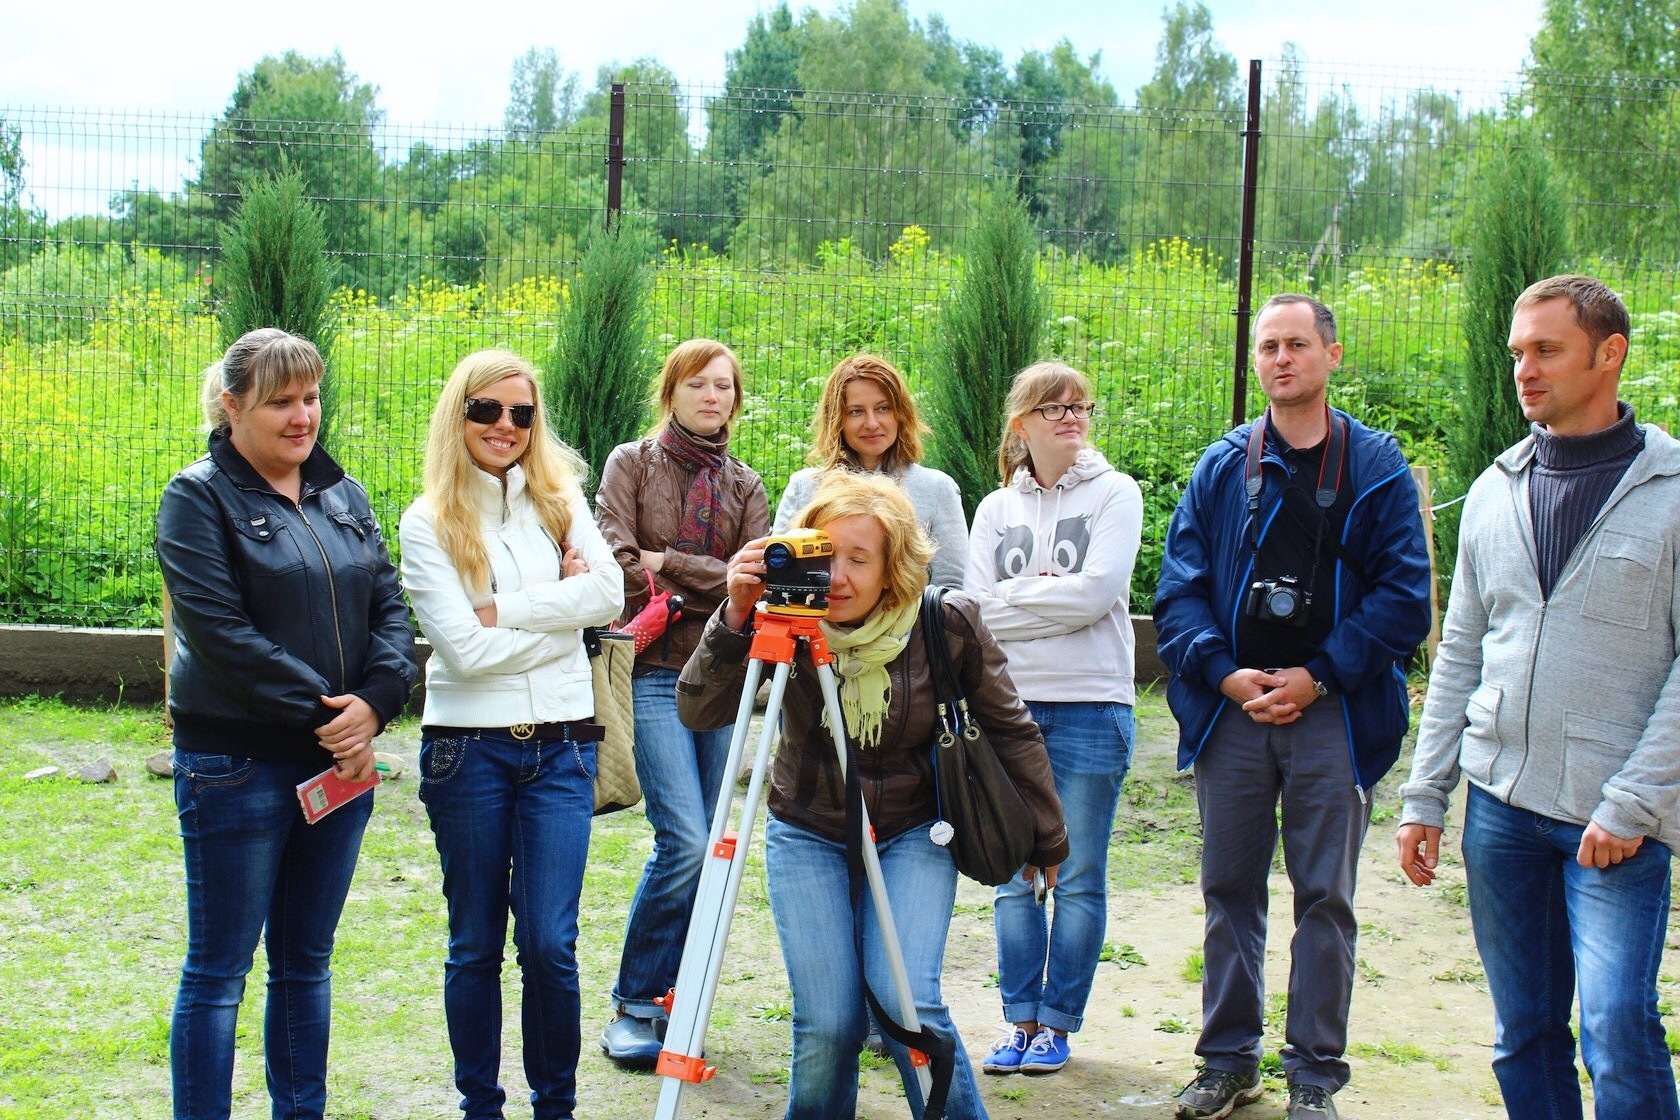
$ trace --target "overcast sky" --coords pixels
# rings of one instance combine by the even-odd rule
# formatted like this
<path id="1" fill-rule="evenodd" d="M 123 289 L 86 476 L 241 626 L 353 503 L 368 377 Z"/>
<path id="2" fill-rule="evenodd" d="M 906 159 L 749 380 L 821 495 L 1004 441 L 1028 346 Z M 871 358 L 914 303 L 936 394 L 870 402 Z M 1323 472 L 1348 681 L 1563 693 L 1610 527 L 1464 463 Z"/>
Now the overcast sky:
<path id="1" fill-rule="evenodd" d="M 453 124 L 481 130 L 501 123 L 513 61 L 530 47 L 554 47 L 563 66 L 591 84 L 600 65 L 656 57 L 686 85 L 722 83 L 726 52 L 739 46 L 750 17 L 775 6 L 762 0 L 549 0 L 482 0 L 450 5 L 377 5 L 354 0 L 295 0 L 282 4 L 212 4 L 197 0 L 150 6 L 127 0 L 63 0 L 62 4 L 7 0 L 0 42 L 0 109 L 74 108 L 214 115 L 224 110 L 237 81 L 263 55 L 293 49 L 314 57 L 340 50 L 350 71 L 379 89 L 377 102 L 390 125 Z M 1217 39 L 1240 60 L 1276 58 L 1286 40 L 1295 42 L 1314 66 L 1336 67 L 1361 84 L 1469 86 L 1500 83 L 1521 68 L 1543 0 L 1414 0 L 1407 4 L 1342 0 L 1208 0 Z M 1049 48 L 1065 36 L 1084 56 L 1101 51 L 1101 70 L 1127 102 L 1153 69 L 1164 4 L 1152 0 L 908 0 L 913 18 L 941 13 L 955 38 L 995 46 L 1010 65 L 1026 50 Z M 55 194 L 45 180 L 61 177 L 62 153 L 52 150 L 50 138 L 24 135 L 36 202 L 57 216 L 78 206 Z M 132 160 L 101 175 L 169 191 L 177 189 L 187 168 L 118 154 Z M 809 6 L 833 12 L 837 0 L 818 0 Z"/>

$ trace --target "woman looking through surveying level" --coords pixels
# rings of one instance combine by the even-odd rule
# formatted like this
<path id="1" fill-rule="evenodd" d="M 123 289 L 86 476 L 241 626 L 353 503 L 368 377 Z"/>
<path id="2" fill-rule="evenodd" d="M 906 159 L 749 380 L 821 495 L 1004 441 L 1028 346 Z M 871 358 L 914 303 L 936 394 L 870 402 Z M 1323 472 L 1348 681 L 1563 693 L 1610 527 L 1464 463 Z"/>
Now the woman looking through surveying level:
<path id="1" fill-rule="evenodd" d="M 849 757 L 860 781 L 921 1025 L 954 1040 L 957 1036 L 940 991 L 940 975 L 958 874 L 950 853 L 928 835 L 937 813 L 930 749 L 938 729 L 919 609 L 933 549 L 908 498 L 890 479 L 842 473 L 828 477 L 793 523 L 825 531 L 834 543 L 828 617 L 819 624 L 836 661 Z M 787 1120 L 840 1120 L 856 1113 L 858 1057 L 867 1029 L 863 983 L 879 994 L 892 992 L 885 945 L 867 892 L 854 912 L 847 868 L 845 783 L 824 719 L 818 677 L 803 650 L 784 697 L 782 741 L 770 779 L 766 864 L 772 910 L 793 994 L 793 1047 Z M 1034 862 L 1053 871 L 1067 851 L 1066 834 L 1041 736 L 1009 683 L 1001 654 L 969 597 L 953 592 L 944 602 L 945 635 L 965 693 L 1036 820 Z M 764 588 L 764 539 L 751 541 L 728 563 L 728 598 L 710 620 L 678 683 L 678 714 L 690 727 L 719 727 L 733 720 L 746 673 L 755 606 Z M 974 1120 L 985 1116 L 961 1042 L 945 1114 L 952 1120 Z M 924 1103 L 907 1048 L 888 1040 L 915 1117 L 923 1117 Z"/>

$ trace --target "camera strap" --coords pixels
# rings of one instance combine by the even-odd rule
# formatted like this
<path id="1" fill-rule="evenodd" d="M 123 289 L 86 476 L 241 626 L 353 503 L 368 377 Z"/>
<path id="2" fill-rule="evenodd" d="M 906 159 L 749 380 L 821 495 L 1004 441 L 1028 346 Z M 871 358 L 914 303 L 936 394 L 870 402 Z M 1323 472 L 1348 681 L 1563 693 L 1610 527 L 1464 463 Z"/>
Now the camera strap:
<path id="1" fill-rule="evenodd" d="M 1326 406 L 1327 439 L 1315 490 L 1315 501 L 1321 515 L 1313 539 L 1313 569 L 1307 587 L 1310 591 L 1315 586 L 1317 569 L 1330 509 L 1336 501 L 1345 471 L 1347 422 Z M 1247 533 L 1252 559 L 1258 563 L 1260 499 L 1263 487 L 1261 464 L 1270 411 L 1269 406 L 1250 428 L 1245 457 L 1245 490 L 1248 506 Z"/>

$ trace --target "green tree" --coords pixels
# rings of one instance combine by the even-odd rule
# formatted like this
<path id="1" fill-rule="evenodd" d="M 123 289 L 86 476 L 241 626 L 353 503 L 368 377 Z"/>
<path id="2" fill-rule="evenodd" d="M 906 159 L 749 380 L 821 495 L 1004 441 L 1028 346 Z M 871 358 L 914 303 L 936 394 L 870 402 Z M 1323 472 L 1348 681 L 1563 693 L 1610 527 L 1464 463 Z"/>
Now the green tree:
<path id="1" fill-rule="evenodd" d="M 741 160 L 758 151 L 768 137 L 793 110 L 794 99 L 804 91 L 800 83 L 800 64 L 804 49 L 804 32 L 784 0 L 768 13 L 758 12 L 749 23 L 741 47 L 727 53 L 723 94 L 707 102 L 708 139 L 707 152 L 710 159 L 726 162 Z"/>
<path id="2" fill-rule="evenodd" d="M 327 442 L 340 405 L 332 359 L 338 320 L 331 301 L 337 269 L 327 255 L 327 233 L 321 213 L 306 197 L 302 178 L 296 171 L 258 177 L 242 186 L 242 203 L 223 233 L 222 258 L 214 277 L 220 301 L 218 314 L 219 340 L 223 349 L 249 330 L 274 326 L 314 342 L 327 369 L 321 385 L 320 440 Z"/>
<path id="3" fill-rule="evenodd" d="M 225 222 L 240 203 L 242 186 L 264 175 L 295 169 L 306 195 L 319 204 L 331 251 L 346 255 L 348 281 L 361 282 L 357 253 L 370 248 L 369 224 L 361 200 L 374 198 L 383 166 L 373 138 L 383 114 L 375 107 L 376 87 L 358 83 L 337 53 L 325 59 L 310 59 L 290 50 L 280 57 L 266 56 L 248 73 L 241 74 L 229 105 L 202 144 L 200 173 L 192 188 L 207 198 L 211 217 Z"/>
<path id="4" fill-rule="evenodd" d="M 563 71 L 554 48 L 531 48 L 514 63 L 508 104 L 504 118 L 504 128 L 510 139 L 529 139 L 563 129 L 575 119 L 581 107 L 582 96 L 579 79 L 575 72 Z"/>
<path id="5" fill-rule="evenodd" d="M 1470 241 L 1460 318 L 1466 347 L 1462 384 L 1454 395 L 1455 408 L 1447 426 L 1450 491 L 1462 494 L 1494 458 L 1529 432 L 1513 383 L 1508 344 L 1512 307 L 1518 295 L 1532 283 L 1559 272 L 1568 254 L 1567 210 L 1550 164 L 1527 130 L 1512 128 L 1499 148 L 1487 154 L 1476 179 L 1468 225 Z M 1440 555 L 1455 557 L 1459 508 L 1436 522 Z"/>
<path id="6" fill-rule="evenodd" d="M 1211 16 L 1204 3 L 1180 0 L 1164 14 L 1163 32 L 1157 46 L 1155 70 L 1149 82 L 1137 89 L 1138 114 L 1137 145 L 1125 161 L 1129 166 L 1149 168 L 1148 176 L 1130 176 L 1121 210 L 1131 218 L 1121 235 L 1129 246 L 1139 246 L 1166 236 L 1179 236 L 1200 244 L 1227 238 L 1238 227 L 1240 172 L 1239 132 L 1243 118 L 1237 60 L 1215 40 Z"/>
<path id="7" fill-rule="evenodd" d="M 970 235 L 963 258 L 961 282 L 941 311 L 941 324 L 929 352 L 930 398 L 937 437 L 932 448 L 935 463 L 953 477 L 962 493 L 966 516 L 971 519 L 979 500 L 997 486 L 995 450 L 1002 430 L 1004 402 L 1014 374 L 1039 359 L 1047 304 L 1035 277 L 1037 243 L 1025 204 L 1012 189 L 996 190 L 985 202 Z"/>
<path id="8" fill-rule="evenodd" d="M 1531 42 L 1531 62 L 1527 69 L 1527 95 L 1545 140 L 1574 199 L 1575 243 L 1581 250 L 1615 256 L 1638 255 L 1673 257 L 1680 248 L 1680 221 L 1675 208 L 1675 182 L 1680 179 L 1680 32 L 1680 0 L 1546 0 L 1540 27 Z"/>
<path id="9" fill-rule="evenodd" d="M 45 216 L 40 210 L 25 206 L 26 183 L 25 179 L 26 161 L 22 153 L 22 133 L 18 127 L 9 123 L 0 114 L 0 272 L 22 262 L 39 249 L 46 225 Z"/>
<path id="10" fill-rule="evenodd" d="M 776 139 L 773 168 L 752 186 L 753 209 L 731 238 L 731 251 L 754 259 L 782 255 L 813 256 L 824 242 L 879 260 L 906 225 L 920 224 L 940 240 L 965 223 L 972 204 L 971 175 L 984 167 L 979 158 L 949 127 L 948 94 L 928 76 L 934 56 L 925 34 L 895 0 L 858 0 L 831 17 L 809 12 L 803 24 L 806 37 L 800 68 L 801 93 Z"/>
<path id="11" fill-rule="evenodd" d="M 543 388 L 549 419 L 560 438 L 580 451 L 589 462 L 591 492 L 613 447 L 636 438 L 642 430 L 648 380 L 648 331 L 652 278 L 645 239 L 622 222 L 589 235 L 563 306 L 556 344 L 543 371 Z"/>

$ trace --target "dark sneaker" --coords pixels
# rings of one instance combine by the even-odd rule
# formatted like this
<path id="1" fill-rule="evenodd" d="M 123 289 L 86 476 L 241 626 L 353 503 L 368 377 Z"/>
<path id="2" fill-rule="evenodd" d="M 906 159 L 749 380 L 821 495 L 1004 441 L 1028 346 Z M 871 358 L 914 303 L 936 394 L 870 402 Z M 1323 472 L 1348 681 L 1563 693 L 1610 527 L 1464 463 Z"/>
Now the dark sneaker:
<path id="1" fill-rule="evenodd" d="M 1023 1029 L 1008 1024 L 983 1061 L 982 1068 L 986 1074 L 1011 1074 L 1017 1072 L 1029 1043 L 1029 1037 Z"/>
<path id="2" fill-rule="evenodd" d="M 600 1047 L 612 1061 L 628 1069 L 651 1070 L 656 1066 L 662 1046 L 653 1021 L 629 1015 L 620 1015 L 610 1022 L 600 1039 Z"/>
<path id="3" fill-rule="evenodd" d="M 1176 1100 L 1175 1116 L 1180 1120 L 1218 1120 L 1229 1115 L 1237 1107 L 1252 1103 L 1260 1098 L 1264 1091 L 1258 1068 L 1239 1073 L 1202 1067 L 1195 1079 L 1180 1092 Z"/>
<path id="4" fill-rule="evenodd" d="M 878 1055 L 886 1056 L 886 1049 L 883 1037 L 878 1030 L 872 1029 L 864 1041 L 864 1049 Z"/>
<path id="5" fill-rule="evenodd" d="M 1019 1072 L 1023 1074 L 1047 1074 L 1061 1070 L 1067 1063 L 1070 1057 L 1070 1045 L 1066 1035 L 1060 1035 L 1050 1028 L 1044 1027 L 1033 1037 L 1020 1061 Z"/>
<path id="6" fill-rule="evenodd" d="M 1289 1092 L 1288 1108 L 1286 1114 L 1287 1120 L 1338 1120 L 1338 1113 L 1333 1103 L 1332 1091 L 1322 1086 L 1303 1084 L 1291 1084 Z"/>

